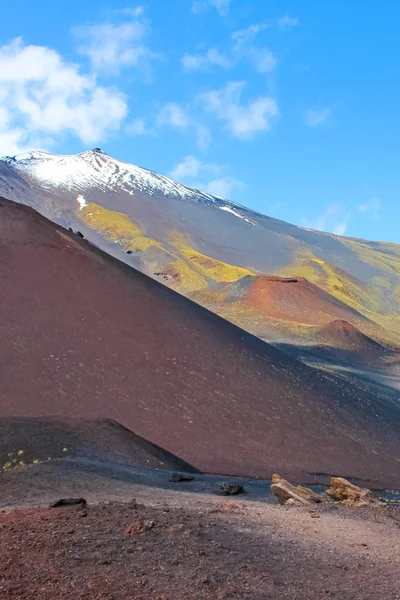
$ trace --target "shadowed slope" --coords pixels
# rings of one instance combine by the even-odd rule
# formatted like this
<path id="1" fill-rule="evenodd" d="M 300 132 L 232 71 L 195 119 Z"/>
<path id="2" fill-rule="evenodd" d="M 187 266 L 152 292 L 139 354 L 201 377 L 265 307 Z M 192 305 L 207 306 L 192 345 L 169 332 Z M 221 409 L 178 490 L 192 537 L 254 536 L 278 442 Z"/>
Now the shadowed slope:
<path id="1" fill-rule="evenodd" d="M 307 367 L 125 265 L 119 263 L 26 207 L 0 200 L 0 308 L 2 316 L 0 323 L 0 415 L 5 416 L 71 416 L 85 418 L 112 418 L 184 459 L 201 470 L 268 477 L 274 471 L 306 481 L 310 472 L 338 473 L 391 485 L 399 483 L 400 442 L 399 438 L 400 408 L 394 400 L 343 387 L 343 381 Z"/>
<path id="2" fill-rule="evenodd" d="M 62 458 L 86 458 L 97 460 L 132 464 L 138 467 L 187 471 L 197 471 L 187 463 L 156 445 L 140 437 L 113 420 L 102 420 L 39 418 L 0 418 L 0 469 L 14 468 L 17 463 L 27 464 Z"/>

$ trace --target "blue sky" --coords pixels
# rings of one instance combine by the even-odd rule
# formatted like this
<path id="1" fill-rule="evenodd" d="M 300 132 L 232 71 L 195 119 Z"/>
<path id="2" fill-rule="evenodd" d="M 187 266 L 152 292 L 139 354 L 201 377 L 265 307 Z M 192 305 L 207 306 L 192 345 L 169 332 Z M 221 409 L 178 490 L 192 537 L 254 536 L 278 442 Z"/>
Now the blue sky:
<path id="1" fill-rule="evenodd" d="M 400 242 L 399 163 L 400 117 L 400 40 L 398 34 L 400 7 L 395 1 L 383 5 L 375 0 L 149 0 L 145 2 L 86 0 L 21 0 L 17 3 L 0 1 L 2 18 L 0 24 L 0 156 L 29 149 L 43 149 L 58 153 L 76 153 L 98 145 L 117 158 L 143 166 L 263 212 L 297 224 L 351 236 Z"/>

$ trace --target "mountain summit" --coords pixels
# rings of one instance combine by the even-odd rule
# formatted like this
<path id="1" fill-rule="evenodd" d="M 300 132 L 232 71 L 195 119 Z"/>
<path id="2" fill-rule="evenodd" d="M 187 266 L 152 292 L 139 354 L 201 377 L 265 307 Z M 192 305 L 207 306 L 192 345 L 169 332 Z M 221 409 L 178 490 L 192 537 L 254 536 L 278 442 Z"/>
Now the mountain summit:
<path id="1" fill-rule="evenodd" d="M 398 346 L 400 342 L 400 247 L 394 244 L 347 238 L 299 227 L 258 213 L 235 203 L 188 187 L 152 171 L 120 161 L 96 148 L 78 155 L 66 156 L 37 152 L 30 152 L 0 160 L 0 194 L 6 198 L 28 205 L 56 223 L 79 232 L 94 245 L 268 341 L 307 343 L 315 337 L 313 327 L 321 327 L 336 319 L 344 319 L 363 333 L 380 343 Z M 297 284 L 279 285 L 279 278 L 298 278 Z M 277 277 L 275 282 L 264 279 L 265 275 Z"/>

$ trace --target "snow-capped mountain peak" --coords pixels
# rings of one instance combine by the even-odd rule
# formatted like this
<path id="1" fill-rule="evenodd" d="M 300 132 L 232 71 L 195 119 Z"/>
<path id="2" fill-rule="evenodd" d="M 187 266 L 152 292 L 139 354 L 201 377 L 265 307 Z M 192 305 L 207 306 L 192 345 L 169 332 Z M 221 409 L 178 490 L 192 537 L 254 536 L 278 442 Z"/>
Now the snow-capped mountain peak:
<path id="1" fill-rule="evenodd" d="M 2 159 L 14 169 L 21 172 L 33 183 L 48 189 L 60 188 L 72 192 L 80 193 L 89 189 L 103 191 L 124 191 L 132 195 L 137 191 L 156 196 L 164 195 L 190 201 L 206 203 L 215 202 L 215 196 L 195 190 L 149 170 L 114 159 L 99 148 L 91 150 L 73 156 L 51 154 L 44 152 L 30 152 L 11 157 L 6 157 Z"/>

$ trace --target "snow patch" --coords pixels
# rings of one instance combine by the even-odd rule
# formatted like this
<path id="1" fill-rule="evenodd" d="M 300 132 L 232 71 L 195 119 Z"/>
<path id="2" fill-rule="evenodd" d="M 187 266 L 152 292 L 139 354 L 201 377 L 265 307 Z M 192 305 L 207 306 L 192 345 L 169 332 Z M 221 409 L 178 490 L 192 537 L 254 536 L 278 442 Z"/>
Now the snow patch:
<path id="1" fill-rule="evenodd" d="M 166 177 L 145 169 L 117 160 L 96 149 L 73 156 L 54 155 L 43 153 L 29 153 L 11 158 L 6 160 L 17 170 L 23 171 L 33 181 L 50 190 L 56 188 L 78 193 L 83 193 L 88 190 L 115 191 L 123 191 L 133 196 L 138 191 L 155 196 L 166 196 L 203 204 L 215 204 L 215 196 L 189 188 Z"/>
<path id="2" fill-rule="evenodd" d="M 228 206 L 219 206 L 220 210 L 223 210 L 229 212 L 235 216 L 241 219 L 250 224 L 254 225 L 254 222 L 249 219 L 242 214 L 236 209 L 232 207 Z"/>
<path id="3" fill-rule="evenodd" d="M 76 198 L 76 199 L 80 206 L 80 209 L 78 210 L 81 210 L 88 205 L 85 199 L 82 195 L 78 194 Z"/>

